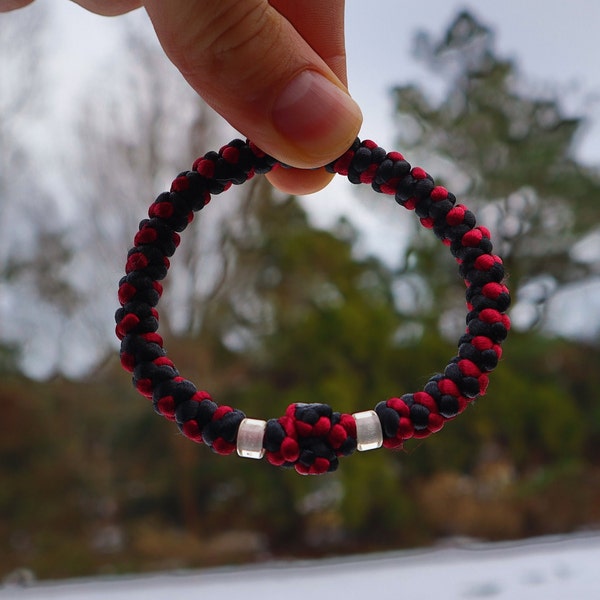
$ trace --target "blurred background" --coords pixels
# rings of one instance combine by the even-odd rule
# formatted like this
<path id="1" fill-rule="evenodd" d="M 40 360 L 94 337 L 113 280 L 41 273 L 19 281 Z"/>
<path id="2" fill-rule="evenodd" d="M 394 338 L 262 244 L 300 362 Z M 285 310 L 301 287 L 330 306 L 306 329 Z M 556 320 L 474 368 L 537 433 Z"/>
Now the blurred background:
<path id="1" fill-rule="evenodd" d="M 472 9 L 461 3 L 427 0 L 406 16 L 394 0 L 372 4 L 347 2 L 350 87 L 366 114 L 362 136 L 404 153 L 459 196 L 490 230 L 510 273 L 514 328 L 487 395 L 433 438 L 407 444 L 403 451 L 356 454 L 330 476 L 307 479 L 259 461 L 220 457 L 182 437 L 137 394 L 119 364 L 113 317 L 117 286 L 132 237 L 149 204 L 194 158 L 236 136 L 187 86 L 163 55 L 142 12 L 111 20 L 91 15 L 69 3 L 37 2 L 0 20 L 0 580 L 23 568 L 39 579 L 136 572 L 421 547 L 449 539 L 503 540 L 597 528 L 600 523 L 600 345 L 600 175 L 600 77 L 596 65 L 600 7 L 583 0 L 568 4 L 510 2 Z M 278 416 L 292 402 L 324 402 L 345 413 L 368 409 L 383 399 L 418 389 L 453 356 L 464 318 L 464 291 L 452 260 L 430 233 L 419 231 L 417 220 L 390 200 L 338 181 L 320 194 L 300 199 L 276 194 L 263 180 L 214 200 L 189 230 L 174 260 L 161 307 L 161 332 L 178 369 L 222 404 L 233 404 L 257 419 Z"/>

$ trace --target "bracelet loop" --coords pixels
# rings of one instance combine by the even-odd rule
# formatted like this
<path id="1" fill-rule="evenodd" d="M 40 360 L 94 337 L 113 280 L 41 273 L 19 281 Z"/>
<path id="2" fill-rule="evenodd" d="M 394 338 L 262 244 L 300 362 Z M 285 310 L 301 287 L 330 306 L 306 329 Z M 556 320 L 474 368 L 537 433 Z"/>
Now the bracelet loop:
<path id="1" fill-rule="evenodd" d="M 121 363 L 133 376 L 133 383 L 138 392 L 152 401 L 155 411 L 177 424 L 181 432 L 194 441 L 208 445 L 214 452 L 256 458 L 265 455 L 270 464 L 294 468 L 300 474 L 319 474 L 334 471 L 341 456 L 378 447 L 399 448 L 408 438 L 423 438 L 441 429 L 446 421 L 459 415 L 472 400 L 486 391 L 489 373 L 496 367 L 502 355 L 501 345 L 511 327 L 506 311 L 511 303 L 502 260 L 494 254 L 489 231 L 476 223 L 475 216 L 442 186 L 436 186 L 432 177 L 419 167 L 412 167 L 399 152 L 387 152 L 373 142 L 357 140 L 345 154 L 325 167 L 329 172 L 346 176 L 353 184 L 368 184 L 377 192 L 394 196 L 397 203 L 416 213 L 424 227 L 430 229 L 447 246 L 459 265 L 459 274 L 465 280 L 467 308 L 466 331 L 458 341 L 458 354 L 450 360 L 444 371 L 430 378 L 423 390 L 379 402 L 375 409 L 350 415 L 336 412 L 326 404 L 291 404 L 283 416 L 265 422 L 247 418 L 240 410 L 216 404 L 209 394 L 182 377 L 166 354 L 158 328 L 157 305 L 162 293 L 160 281 L 166 277 L 170 260 L 180 241 L 179 235 L 213 196 L 282 164 L 247 141 L 235 140 L 216 152 L 209 152 L 194 162 L 192 170 L 180 173 L 173 182 L 170 191 L 160 194 L 148 210 L 148 219 L 141 221 L 126 263 L 126 275 L 120 280 L 118 296 L 121 306 L 116 313 L 116 332 L 121 342 Z"/>

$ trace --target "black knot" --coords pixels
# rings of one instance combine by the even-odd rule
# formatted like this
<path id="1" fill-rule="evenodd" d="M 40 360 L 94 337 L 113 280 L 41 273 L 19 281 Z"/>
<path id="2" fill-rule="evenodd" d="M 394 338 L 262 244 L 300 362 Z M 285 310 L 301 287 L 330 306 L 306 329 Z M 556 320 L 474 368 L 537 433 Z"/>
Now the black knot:
<path id="1" fill-rule="evenodd" d="M 202 428 L 202 437 L 205 443 L 212 447 L 217 439 L 221 439 L 229 443 L 235 443 L 240 423 L 245 418 L 245 414 L 239 410 L 235 409 L 226 413 L 218 419 L 213 419 Z M 200 405 L 205 404 L 202 401 Z"/>

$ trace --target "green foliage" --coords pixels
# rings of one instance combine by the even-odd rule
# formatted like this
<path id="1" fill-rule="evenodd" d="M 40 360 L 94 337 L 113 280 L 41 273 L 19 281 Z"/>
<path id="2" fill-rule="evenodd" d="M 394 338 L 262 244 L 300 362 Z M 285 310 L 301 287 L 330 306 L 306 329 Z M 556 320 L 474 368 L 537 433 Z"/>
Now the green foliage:
<path id="1" fill-rule="evenodd" d="M 507 357 L 493 375 L 489 394 L 479 399 L 464 416 L 449 425 L 437 436 L 420 445 L 416 456 L 411 457 L 415 468 L 431 472 L 442 467 L 468 472 L 476 467 L 486 446 L 493 444 L 517 469 L 526 470 L 542 464 L 551 464 L 583 459 L 584 440 L 591 434 L 591 428 L 586 421 L 584 407 L 573 394 L 573 383 L 558 376 L 547 360 L 552 356 L 558 361 L 562 360 L 561 352 L 571 353 L 574 345 L 563 345 L 559 342 L 536 340 L 535 336 L 513 334 L 507 352 Z"/>
<path id="2" fill-rule="evenodd" d="M 481 222 L 491 228 L 496 245 L 507 266 L 510 286 L 517 301 L 530 302 L 542 317 L 546 300 L 555 289 L 594 274 L 594 265 L 578 263 L 571 250 L 574 242 L 597 228 L 595 199 L 600 193 L 598 171 L 580 165 L 572 153 L 583 119 L 566 116 L 558 100 L 530 92 L 519 79 L 515 64 L 495 55 L 493 31 L 466 12 L 459 14 L 438 42 L 424 33 L 418 40 L 417 50 L 433 71 L 445 77 L 449 92 L 436 104 L 416 85 L 395 89 L 401 146 L 440 169 L 438 181 L 456 192 L 462 202 L 475 209 Z M 597 435 L 595 421 L 584 416 L 598 413 L 588 382 L 596 379 L 593 366 L 598 349 L 579 350 L 579 344 L 549 339 L 534 328 L 520 335 L 513 332 L 507 344 L 507 356 L 493 377 L 489 396 L 477 402 L 472 414 L 447 427 L 443 434 L 418 446 L 410 463 L 431 473 L 442 464 L 462 471 L 475 469 L 481 458 L 475 450 L 495 443 L 517 468 L 527 470 L 535 465 L 583 459 L 584 449 Z M 437 323 L 442 335 L 455 334 L 465 289 L 457 285 L 456 268 L 427 233 L 418 233 L 411 239 L 399 278 L 407 287 L 416 282 L 427 290 L 430 302 L 422 302 L 421 320 L 431 325 Z M 446 306 L 445 314 L 436 314 L 440 306 Z"/>
<path id="3" fill-rule="evenodd" d="M 342 461 L 338 473 L 322 478 L 303 478 L 258 461 L 219 457 L 185 439 L 132 390 L 128 377 L 112 359 L 91 381 L 31 383 L 5 367 L 0 380 L 0 515 L 0 554 L 4 571 L 27 566 L 43 577 L 201 566 L 276 556 L 306 555 L 373 550 L 427 543 L 439 535 L 457 534 L 502 537 L 563 531 L 598 520 L 600 413 L 598 402 L 600 348 L 550 338 L 533 329 L 511 335 L 487 394 L 432 438 L 407 443 L 403 451 L 360 453 Z M 389 397 L 417 390 L 452 357 L 464 317 L 464 287 L 457 285 L 456 266 L 430 232 L 413 236 L 398 273 L 373 257 L 358 258 L 353 250 L 356 234 L 346 222 L 331 232 L 313 228 L 295 198 L 280 199 L 260 183 L 226 224 L 220 239 L 226 264 L 221 285 L 194 315 L 194 328 L 178 339 L 167 334 L 166 347 L 183 375 L 209 390 L 220 404 L 231 404 L 260 419 L 278 416 L 293 402 L 323 402 L 342 412 L 362 411 Z M 565 118 L 556 103 L 527 96 L 514 87 L 514 66 L 493 55 L 490 30 L 463 13 L 437 46 L 422 38 L 421 48 L 436 66 L 456 64 L 450 96 L 435 107 L 416 86 L 396 91 L 402 118 L 419 134 L 414 138 L 440 166 L 453 164 L 447 175 L 449 187 L 455 170 L 464 175 L 466 200 L 489 216 L 509 260 L 513 289 L 545 273 L 559 283 L 587 273 L 569 254 L 571 240 L 591 228 L 592 193 L 597 193 L 595 177 L 572 160 L 570 150 L 579 121 Z M 520 225 L 510 232 L 501 228 L 501 221 Z"/>
<path id="4" fill-rule="evenodd" d="M 584 465 L 598 427 L 583 416 L 593 405 L 593 376 L 588 385 L 580 374 L 595 373 L 598 352 L 532 334 L 512 335 L 506 357 L 492 378 L 491 393 L 433 438 L 408 444 L 404 452 L 372 452 L 342 460 L 338 474 L 322 478 L 303 478 L 261 462 L 215 456 L 178 435 L 174 426 L 157 417 L 146 402 L 136 395 L 115 360 L 93 382 L 32 384 L 16 377 L 1 380 L 0 393 L 4 408 L 0 429 L 0 509 L 11 518 L 0 527 L 5 570 L 26 566 L 44 577 L 216 564 L 221 562 L 254 559 L 264 550 L 285 556 L 368 550 L 427 543 L 444 528 L 429 509 L 428 484 L 447 471 L 479 477 L 489 445 L 527 482 L 528 474 L 563 463 Z M 171 355 L 185 376 L 206 386 L 220 403 L 238 406 L 253 416 L 268 418 L 282 414 L 288 404 L 299 401 L 327 402 L 340 412 L 363 410 L 388 397 L 420 388 L 431 374 L 442 367 L 455 350 L 425 318 L 423 336 L 408 341 L 395 335 L 405 321 L 393 300 L 394 273 L 374 258 L 358 259 L 352 254 L 352 239 L 312 228 L 295 199 L 277 200 L 265 189 L 243 212 L 254 224 L 252 238 L 237 237 L 244 227 L 230 230 L 228 243 L 242 249 L 220 291 L 208 307 L 201 336 L 166 341 Z M 536 474 L 535 484 L 510 491 L 511 515 L 519 521 L 526 510 L 536 511 L 537 529 L 509 528 L 511 534 L 543 532 L 549 517 L 537 499 L 547 489 Z M 228 344 L 225 337 L 238 327 L 243 329 L 242 343 Z M 499 510 L 499 525 L 482 530 L 500 536 L 505 511 Z M 466 520 L 456 531 L 477 532 L 473 522 Z M 580 523 L 591 513 L 587 508 L 580 513 Z M 244 310 L 250 297 L 255 313 Z M 547 481 L 556 494 L 555 478 Z"/>
<path id="5" fill-rule="evenodd" d="M 1 343 L 0 346 L 0 375 L 11 373 L 15 373 L 17 370 L 17 365 L 19 353 L 19 349 L 14 345 Z"/>
<path id="6" fill-rule="evenodd" d="M 425 92 L 416 86 L 399 87 L 395 91 L 402 147 L 412 151 L 417 158 L 427 156 L 427 163 L 437 165 L 442 175 L 438 180 L 457 193 L 467 206 L 476 209 L 480 218 L 492 231 L 498 250 L 505 260 L 515 293 L 529 283 L 536 283 L 536 301 L 545 299 L 555 286 L 575 281 L 593 272 L 590 266 L 576 261 L 571 252 L 573 242 L 597 228 L 597 198 L 600 193 L 600 180 L 597 170 L 584 167 L 574 159 L 573 150 L 582 129 L 583 119 L 566 116 L 558 100 L 529 91 L 519 77 L 514 63 L 495 55 L 493 31 L 466 12 L 459 14 L 439 42 L 422 34 L 419 45 L 420 55 L 434 71 L 447 77 L 448 94 L 438 103 L 431 102 Z M 447 283 L 447 261 L 437 261 L 435 279 Z M 420 262 L 425 261 L 429 246 L 420 253 Z M 418 251 L 424 246 L 420 241 L 414 248 Z"/>

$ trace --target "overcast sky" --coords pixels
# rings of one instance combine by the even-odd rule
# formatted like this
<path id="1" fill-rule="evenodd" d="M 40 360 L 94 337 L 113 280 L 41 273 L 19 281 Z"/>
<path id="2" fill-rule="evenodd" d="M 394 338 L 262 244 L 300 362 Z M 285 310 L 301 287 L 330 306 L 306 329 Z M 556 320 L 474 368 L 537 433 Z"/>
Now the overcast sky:
<path id="1" fill-rule="evenodd" d="M 573 115 L 584 115 L 589 119 L 578 150 L 579 157 L 591 164 L 600 165 L 600 69 L 598 63 L 600 55 L 600 1 L 592 0 L 516 0 L 492 1 L 420 0 L 416 3 L 399 0 L 346 1 L 346 19 L 349 85 L 352 93 L 363 109 L 364 121 L 361 137 L 373 139 L 389 150 L 395 149 L 395 130 L 391 121 L 392 107 L 390 90 L 395 85 L 412 82 L 427 86 L 436 82 L 425 66 L 414 59 L 412 49 L 416 32 L 425 31 L 437 37 L 442 35 L 459 10 L 468 9 L 495 31 L 497 54 L 514 60 L 528 86 L 559 98 L 563 106 Z M 51 5 L 56 16 L 57 42 L 60 50 L 56 74 L 65 88 L 83 85 L 77 74 L 85 73 L 88 77 L 95 60 L 108 55 L 115 43 L 119 20 L 102 18 L 88 13 L 66 0 L 54 0 Z M 394 211 L 394 217 L 387 220 L 372 211 L 367 203 L 356 199 L 346 182 L 338 177 L 324 192 L 306 197 L 303 203 L 316 225 L 329 226 L 342 214 L 349 215 L 361 229 L 363 249 L 384 258 L 400 256 L 406 222 L 403 211 Z M 124 18 L 147 21 L 142 11 Z"/>
<path id="2" fill-rule="evenodd" d="M 584 105 L 596 122 L 584 141 L 581 152 L 589 160 L 600 162 L 600 102 L 589 104 L 591 98 L 600 96 L 600 71 L 598 67 L 600 30 L 600 2 L 593 0 L 571 0 L 567 3 L 557 0 L 517 0 L 466 2 L 451 0 L 419 0 L 418 4 L 402 0 L 374 0 L 370 2 L 346 0 L 348 63 L 351 90 L 363 109 L 365 120 L 363 135 L 386 145 L 393 143 L 393 136 L 389 126 L 389 117 L 391 110 L 389 91 L 393 85 L 409 81 L 423 82 L 432 78 L 425 66 L 415 61 L 410 52 L 416 31 L 423 30 L 440 35 L 460 9 L 467 8 L 496 31 L 499 54 L 516 59 L 525 77 L 541 87 L 555 87 L 564 96 L 565 104 L 574 110 L 580 110 Z M 77 86 L 77 73 L 89 73 L 94 60 L 108 53 L 114 45 L 119 20 L 103 18 L 88 13 L 66 0 L 53 0 L 50 6 L 55 14 L 59 33 L 55 43 L 62 49 L 60 74 Z M 140 19 L 142 14 L 126 17 Z"/>
<path id="3" fill-rule="evenodd" d="M 455 15 L 462 9 L 469 8 L 482 22 L 495 29 L 498 55 L 515 59 L 527 84 L 547 92 L 553 90 L 572 114 L 585 114 L 590 119 L 579 153 L 587 162 L 600 165 L 600 70 L 598 66 L 598 40 L 600 36 L 600 0 L 572 0 L 568 3 L 556 0 L 518 0 L 457 2 L 453 0 L 419 0 L 418 5 L 404 0 L 347 0 L 347 40 L 350 89 L 364 111 L 365 123 L 360 137 L 373 139 L 389 150 L 395 149 L 395 130 L 391 120 L 392 109 L 390 89 L 395 85 L 413 82 L 429 87 L 435 81 L 429 71 L 412 57 L 411 50 L 416 33 L 423 30 L 437 37 L 443 33 Z M 52 82 L 56 97 L 61 111 L 51 112 L 37 134 L 43 136 L 35 146 L 45 160 L 47 151 L 54 152 L 57 139 L 63 142 L 75 125 L 71 116 L 76 113 L 75 98 L 100 71 L 96 68 L 110 60 L 118 61 L 117 48 L 122 25 L 131 20 L 150 28 L 150 24 L 142 11 L 114 19 L 103 18 L 85 11 L 68 0 L 37 0 L 28 10 L 50 9 L 53 18 L 52 43 L 48 53 L 52 66 L 47 68 L 48 80 Z M 390 217 L 386 218 L 372 207 L 370 194 L 358 196 L 347 182 L 338 177 L 325 191 L 302 200 L 315 225 L 329 226 L 341 215 L 349 216 L 361 233 L 359 251 L 375 254 L 386 262 L 395 263 L 404 245 L 406 228 L 412 217 L 389 202 Z M 580 299 L 599 297 L 597 286 L 577 293 Z M 585 331 L 586 322 L 568 324 L 569 331 Z M 0 14 L 0 27 L 18 14 Z M 570 315 L 591 315 L 589 306 L 586 311 L 569 310 Z M 223 133 L 223 143 L 232 137 L 233 131 Z M 600 303 L 595 301 L 594 306 L 600 320 Z M 572 296 L 566 297 L 566 304 L 572 308 Z M 424 160 L 423 166 L 437 176 Z"/>
<path id="4" fill-rule="evenodd" d="M 364 122 L 360 137 L 373 139 L 389 150 L 395 149 L 395 131 L 391 121 L 392 108 L 390 89 L 395 85 L 412 82 L 427 86 L 436 83 L 433 75 L 412 56 L 413 41 L 417 31 L 425 31 L 437 36 L 441 35 L 458 12 L 466 8 L 495 30 L 497 51 L 500 56 L 514 59 L 528 84 L 547 93 L 553 91 L 570 113 L 589 117 L 577 155 L 588 163 L 600 165 L 600 71 L 598 67 L 600 30 L 600 2 L 593 0 L 571 0 L 567 3 L 559 0 L 515 0 L 493 1 L 419 0 L 418 4 L 400 0 L 346 1 L 348 64 L 350 90 L 363 108 Z M 63 114 L 69 114 L 73 95 L 83 88 L 100 60 L 116 60 L 114 51 L 120 28 L 128 18 L 151 28 L 142 10 L 119 18 L 104 18 L 87 12 L 68 0 L 52 0 L 46 3 L 53 13 L 56 33 L 53 40 L 54 64 L 51 74 L 56 90 L 68 101 L 62 102 Z M 401 244 L 402 224 L 390 223 L 390 227 L 401 228 L 382 232 L 382 219 L 353 198 L 347 183 L 339 178 L 322 193 L 304 200 L 316 225 L 329 226 L 341 215 L 350 212 L 353 219 L 360 222 L 367 250 L 390 256 L 398 256 L 394 242 Z M 29 10 L 37 10 L 45 2 L 38 0 Z M 382 239 L 393 247 L 381 248 Z M 226 132 L 223 137 L 228 139 L 235 132 Z M 3 15 L 0 19 L 10 19 L 11 15 Z"/>
<path id="5" fill-rule="evenodd" d="M 401 81 L 424 81 L 431 77 L 424 66 L 415 61 L 410 52 L 416 31 L 425 30 L 439 37 L 460 9 L 467 8 L 486 24 L 495 29 L 498 54 L 516 59 L 523 76 L 541 88 L 556 88 L 564 99 L 566 106 L 572 110 L 581 110 L 585 105 L 597 122 L 584 140 L 580 151 L 585 158 L 600 163 L 600 73 L 598 61 L 600 57 L 600 3 L 593 0 L 573 0 L 569 2 L 554 0 L 519 0 L 458 2 L 453 0 L 420 0 L 417 4 L 401 0 L 375 0 L 370 3 L 347 0 L 347 34 L 351 90 L 365 111 L 365 133 L 376 139 L 386 136 L 385 116 L 390 112 L 388 89 Z M 588 104 L 594 96 L 597 102 Z"/>

